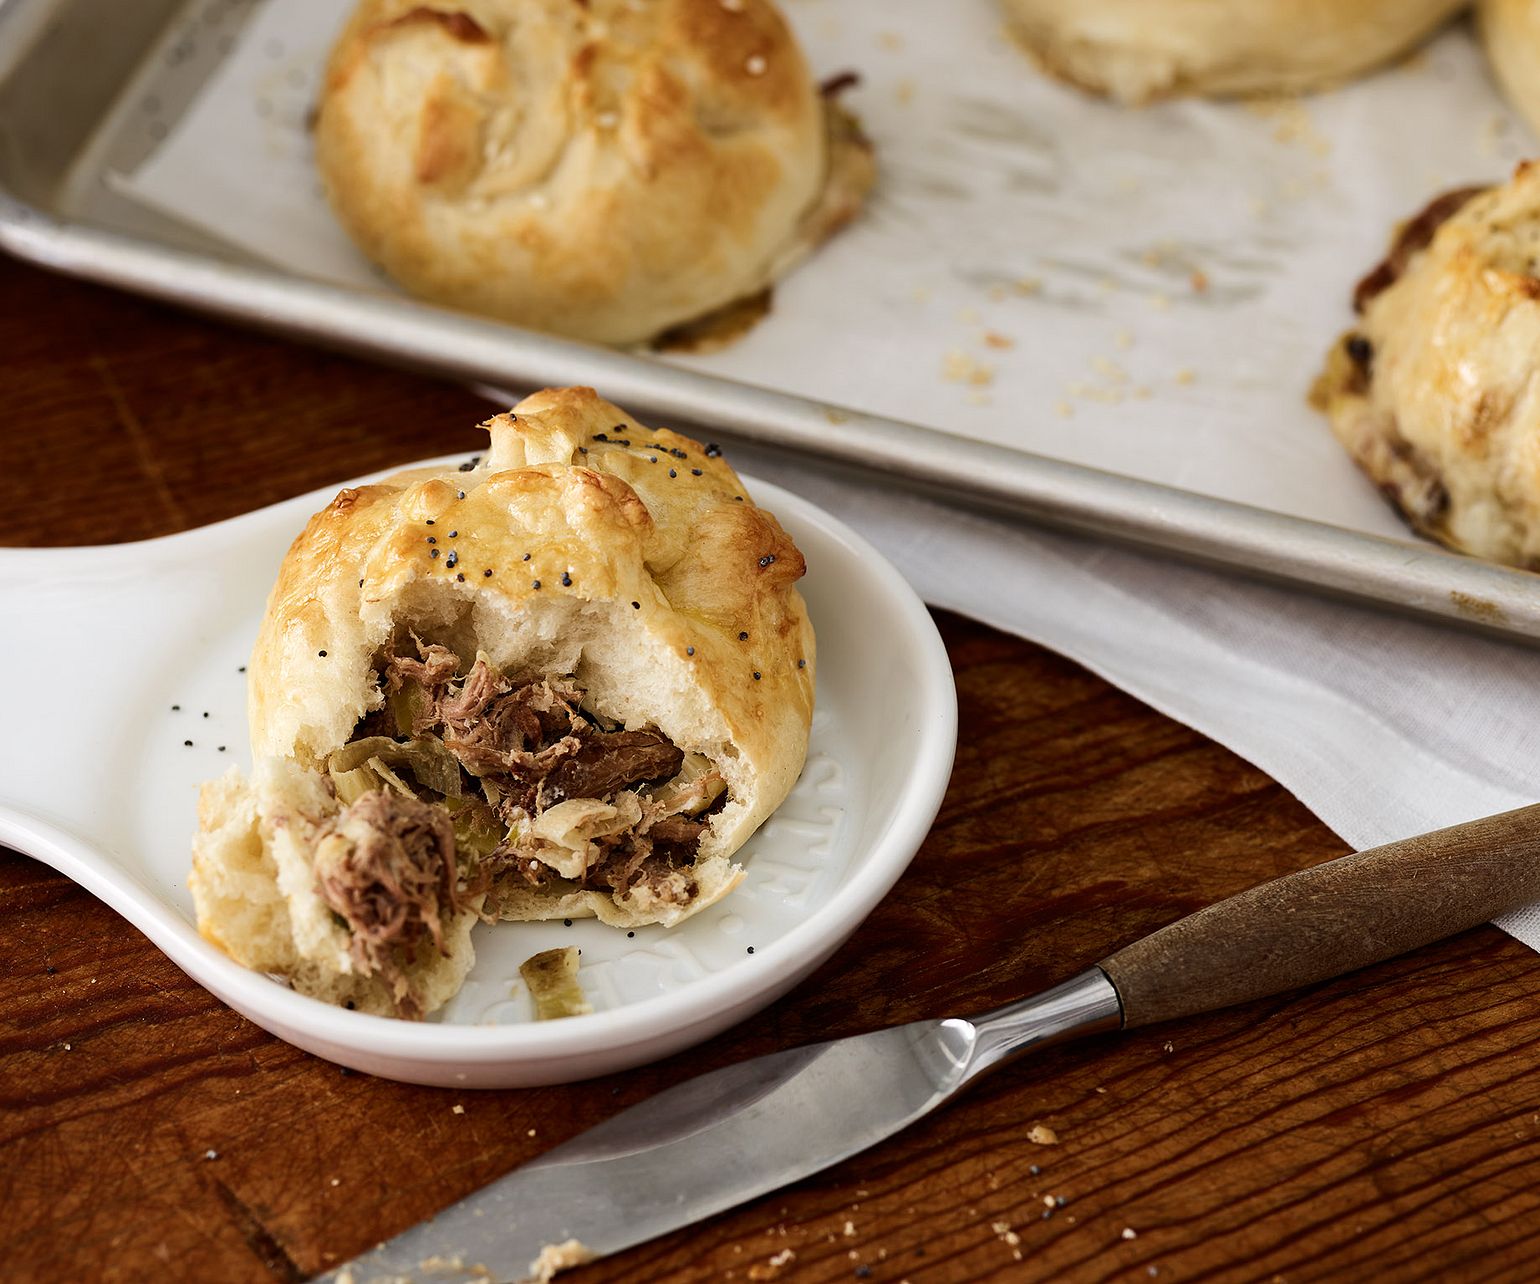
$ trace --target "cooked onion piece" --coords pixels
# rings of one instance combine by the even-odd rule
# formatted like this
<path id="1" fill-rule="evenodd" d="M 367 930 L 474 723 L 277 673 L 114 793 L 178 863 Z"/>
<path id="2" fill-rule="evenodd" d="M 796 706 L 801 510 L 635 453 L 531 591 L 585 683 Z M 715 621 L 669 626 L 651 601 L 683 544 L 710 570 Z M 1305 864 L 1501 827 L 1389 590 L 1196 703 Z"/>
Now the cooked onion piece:
<path id="1" fill-rule="evenodd" d="M 519 969 L 532 998 L 537 1021 L 591 1014 L 593 1010 L 578 980 L 579 952 L 576 947 L 568 946 L 541 952 L 526 960 Z"/>

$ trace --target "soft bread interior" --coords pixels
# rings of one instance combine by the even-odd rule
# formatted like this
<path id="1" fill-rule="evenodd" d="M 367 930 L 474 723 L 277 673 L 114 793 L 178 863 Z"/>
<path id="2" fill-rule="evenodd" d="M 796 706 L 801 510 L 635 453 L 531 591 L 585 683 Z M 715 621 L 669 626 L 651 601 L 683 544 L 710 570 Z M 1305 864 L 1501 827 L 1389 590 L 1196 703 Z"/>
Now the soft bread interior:
<path id="1" fill-rule="evenodd" d="M 350 952 L 347 933 L 320 896 L 313 868 L 318 837 L 341 810 L 320 773 L 283 761 L 261 765 L 249 784 L 233 769 L 202 787 L 199 799 L 200 830 L 195 839 L 189 883 L 203 936 L 245 967 L 285 978 L 297 991 L 340 1006 L 382 1015 L 398 1015 L 402 1008 L 390 985 L 378 976 L 361 975 Z M 446 923 L 447 956 L 431 948 L 416 950 L 405 969 L 413 991 L 412 1007 L 421 1013 L 433 1012 L 457 992 L 475 960 L 470 935 L 478 914 L 467 910 Z"/>

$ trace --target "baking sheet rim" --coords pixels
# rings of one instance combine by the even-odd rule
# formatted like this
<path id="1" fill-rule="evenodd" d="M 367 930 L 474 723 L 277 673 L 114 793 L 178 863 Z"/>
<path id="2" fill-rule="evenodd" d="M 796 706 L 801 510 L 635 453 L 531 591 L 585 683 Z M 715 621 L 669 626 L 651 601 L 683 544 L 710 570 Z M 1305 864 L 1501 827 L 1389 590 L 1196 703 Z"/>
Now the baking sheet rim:
<path id="1" fill-rule="evenodd" d="M 1532 573 L 1464 557 L 1428 544 L 1389 539 L 941 432 L 937 430 L 661 363 L 633 353 L 597 348 L 400 298 L 286 275 L 279 270 L 227 262 L 147 240 L 60 219 L 0 189 L 0 248 L 43 267 L 316 342 L 472 382 L 496 385 L 593 384 L 615 401 L 762 446 L 782 448 L 943 498 L 967 500 L 1008 516 L 1111 539 L 1335 597 L 1361 601 L 1540 645 L 1540 597 Z"/>

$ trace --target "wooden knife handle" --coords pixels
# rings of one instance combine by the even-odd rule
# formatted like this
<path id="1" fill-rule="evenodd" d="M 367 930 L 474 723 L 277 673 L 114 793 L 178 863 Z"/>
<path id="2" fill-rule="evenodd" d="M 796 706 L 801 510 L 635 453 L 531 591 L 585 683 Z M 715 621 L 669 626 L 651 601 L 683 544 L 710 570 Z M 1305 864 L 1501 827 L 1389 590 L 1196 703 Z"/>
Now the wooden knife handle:
<path id="1" fill-rule="evenodd" d="M 1127 1028 L 1213 1010 L 1312 984 L 1395 956 L 1469 928 L 1540 897 L 1540 804 L 1360 851 L 1271 881 L 1197 912 L 1118 951 L 1099 964 L 1118 990 Z"/>

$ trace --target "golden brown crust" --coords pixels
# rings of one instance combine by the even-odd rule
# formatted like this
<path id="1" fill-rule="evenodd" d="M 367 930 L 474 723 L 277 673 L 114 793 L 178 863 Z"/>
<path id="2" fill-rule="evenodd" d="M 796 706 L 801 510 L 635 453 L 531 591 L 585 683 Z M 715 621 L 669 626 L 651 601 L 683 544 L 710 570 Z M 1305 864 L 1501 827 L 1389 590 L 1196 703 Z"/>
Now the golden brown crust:
<path id="1" fill-rule="evenodd" d="M 1131 105 L 1186 94 L 1220 96 L 1301 92 L 1355 76 L 1408 50 L 1463 7 L 1469 0 L 1224 0 L 1003 0 L 1010 32 L 1048 73 L 1085 89 Z"/>
<path id="2" fill-rule="evenodd" d="M 315 129 L 318 164 L 338 217 L 367 254 L 416 295 L 528 326 L 607 343 L 640 342 L 764 288 L 789 263 L 830 172 L 822 102 L 790 30 L 768 0 L 651 0 L 643 6 L 616 0 L 445 0 L 428 8 L 407 0 L 361 0 L 333 50 Z"/>
<path id="3" fill-rule="evenodd" d="M 273 591 L 251 664 L 251 722 L 254 752 L 314 763 L 344 742 L 369 702 L 368 672 L 403 611 L 425 620 L 495 603 L 508 618 L 594 604 L 615 608 L 611 629 L 666 652 L 720 713 L 739 753 L 770 768 L 780 761 L 781 742 L 804 744 L 812 703 L 814 655 L 805 609 L 793 585 L 806 571 L 803 557 L 772 515 L 756 506 L 721 453 L 670 430 L 649 428 L 585 387 L 539 392 L 486 423 L 493 445 L 474 472 L 408 472 L 377 484 L 343 492 L 312 519 L 291 547 Z"/>
<path id="4" fill-rule="evenodd" d="M 1447 215 L 1419 249 L 1414 244 L 1429 231 L 1426 218 L 1409 248 L 1402 233 L 1399 269 L 1373 291 L 1361 291 L 1362 319 L 1332 348 L 1315 394 L 1339 440 L 1415 529 L 1459 551 L 1532 569 L 1540 566 L 1540 406 L 1533 394 L 1540 349 L 1540 169 L 1525 163 L 1508 183 L 1471 196 L 1467 191 L 1432 207 Z"/>
<path id="5" fill-rule="evenodd" d="M 1439 228 L 1470 200 L 1488 189 L 1484 186 L 1467 186 L 1445 192 L 1435 197 L 1420 211 L 1397 228 L 1385 258 L 1358 282 L 1353 294 L 1354 311 L 1361 314 L 1376 295 L 1382 292 L 1399 279 L 1415 256 L 1427 248 Z"/>

